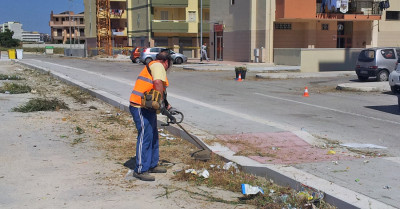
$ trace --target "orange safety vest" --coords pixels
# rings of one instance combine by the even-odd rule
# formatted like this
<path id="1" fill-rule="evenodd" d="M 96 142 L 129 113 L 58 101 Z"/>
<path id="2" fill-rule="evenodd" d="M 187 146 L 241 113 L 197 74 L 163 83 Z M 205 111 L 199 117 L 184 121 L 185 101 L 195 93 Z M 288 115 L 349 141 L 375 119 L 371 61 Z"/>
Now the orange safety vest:
<path id="1" fill-rule="evenodd" d="M 152 89 L 154 89 L 153 81 L 153 77 L 152 76 L 149 72 L 150 68 L 149 71 L 145 66 L 138 76 L 130 97 L 130 102 L 134 105 L 138 105 L 142 106 L 141 104 L 141 100 L 144 95 L 145 92 L 149 92 Z M 165 87 L 169 87 L 169 83 L 167 77 L 166 78 Z M 149 63 L 149 67 L 153 64 L 159 62 L 157 61 L 153 61 Z"/>

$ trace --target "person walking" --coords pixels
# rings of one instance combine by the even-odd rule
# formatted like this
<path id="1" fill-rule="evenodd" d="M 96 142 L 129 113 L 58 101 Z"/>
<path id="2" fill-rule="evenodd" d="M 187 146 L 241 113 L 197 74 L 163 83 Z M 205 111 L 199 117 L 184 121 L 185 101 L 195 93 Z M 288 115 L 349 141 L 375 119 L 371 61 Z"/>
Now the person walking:
<path id="1" fill-rule="evenodd" d="M 159 156 L 159 138 L 157 124 L 157 113 L 161 112 L 163 115 L 171 107 L 166 99 L 166 88 L 169 84 L 166 73 L 172 64 L 172 59 L 168 51 L 162 51 L 156 56 L 156 60 L 149 63 L 140 73 L 137 79 L 130 97 L 130 105 L 129 109 L 138 132 L 136 148 L 136 161 L 133 176 L 144 181 L 155 181 L 155 177 L 148 173 L 166 173 L 167 171 L 165 167 L 158 166 Z"/>
<path id="2" fill-rule="evenodd" d="M 209 62 L 209 59 L 207 55 L 207 50 L 206 52 L 207 48 L 207 43 L 204 43 L 201 47 L 201 56 L 200 60 L 201 62 L 204 58 L 205 59 Z"/>

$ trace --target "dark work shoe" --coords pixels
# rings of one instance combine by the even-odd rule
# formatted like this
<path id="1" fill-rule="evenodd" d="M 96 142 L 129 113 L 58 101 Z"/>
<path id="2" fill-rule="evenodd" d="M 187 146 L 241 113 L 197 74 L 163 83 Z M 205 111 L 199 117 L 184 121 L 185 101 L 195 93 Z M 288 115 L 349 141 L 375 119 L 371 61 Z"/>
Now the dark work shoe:
<path id="1" fill-rule="evenodd" d="M 167 171 L 167 169 L 163 167 L 158 166 L 153 168 L 152 168 L 148 171 L 151 173 L 166 173 Z"/>
<path id="2" fill-rule="evenodd" d="M 155 181 L 155 177 L 150 175 L 149 172 L 138 173 L 134 172 L 133 175 L 133 177 L 135 177 L 143 181 Z"/>

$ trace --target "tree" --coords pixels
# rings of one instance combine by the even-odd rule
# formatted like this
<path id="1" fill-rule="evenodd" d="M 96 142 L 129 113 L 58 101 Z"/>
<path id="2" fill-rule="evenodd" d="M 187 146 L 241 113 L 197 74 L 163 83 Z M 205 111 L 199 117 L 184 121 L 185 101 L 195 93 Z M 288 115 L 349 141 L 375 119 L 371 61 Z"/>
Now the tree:
<path id="1" fill-rule="evenodd" d="M 5 32 L 1 32 L 0 35 L 0 46 L 8 48 L 15 47 L 19 46 L 20 42 L 18 39 L 13 39 L 12 37 L 14 33 L 15 32 L 8 30 L 10 29 L 6 29 Z"/>

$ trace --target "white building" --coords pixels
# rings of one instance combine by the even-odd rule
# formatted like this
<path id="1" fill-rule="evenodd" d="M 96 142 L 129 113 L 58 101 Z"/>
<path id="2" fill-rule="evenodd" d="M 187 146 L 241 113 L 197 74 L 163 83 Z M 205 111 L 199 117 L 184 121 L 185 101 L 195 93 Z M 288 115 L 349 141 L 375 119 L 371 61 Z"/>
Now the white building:
<path id="1" fill-rule="evenodd" d="M 36 32 L 34 32 L 24 31 L 22 28 L 22 24 L 18 22 L 7 22 L 0 25 L 0 32 L 5 32 L 7 28 L 8 29 L 14 33 L 12 38 L 17 39 L 24 42 L 41 42 L 41 37 L 40 33 Z"/>
<path id="2" fill-rule="evenodd" d="M 2 27 L 1 32 L 5 32 L 6 29 L 10 29 L 9 30 L 14 32 L 13 37 L 15 39 L 23 40 L 22 39 L 22 32 L 23 34 L 22 24 L 18 22 L 7 22 L 3 24 L 2 23 Z"/>
<path id="3" fill-rule="evenodd" d="M 22 33 L 22 39 L 20 39 L 24 42 L 41 42 L 41 37 L 40 33 L 36 32 L 32 32 L 24 31 Z"/>

